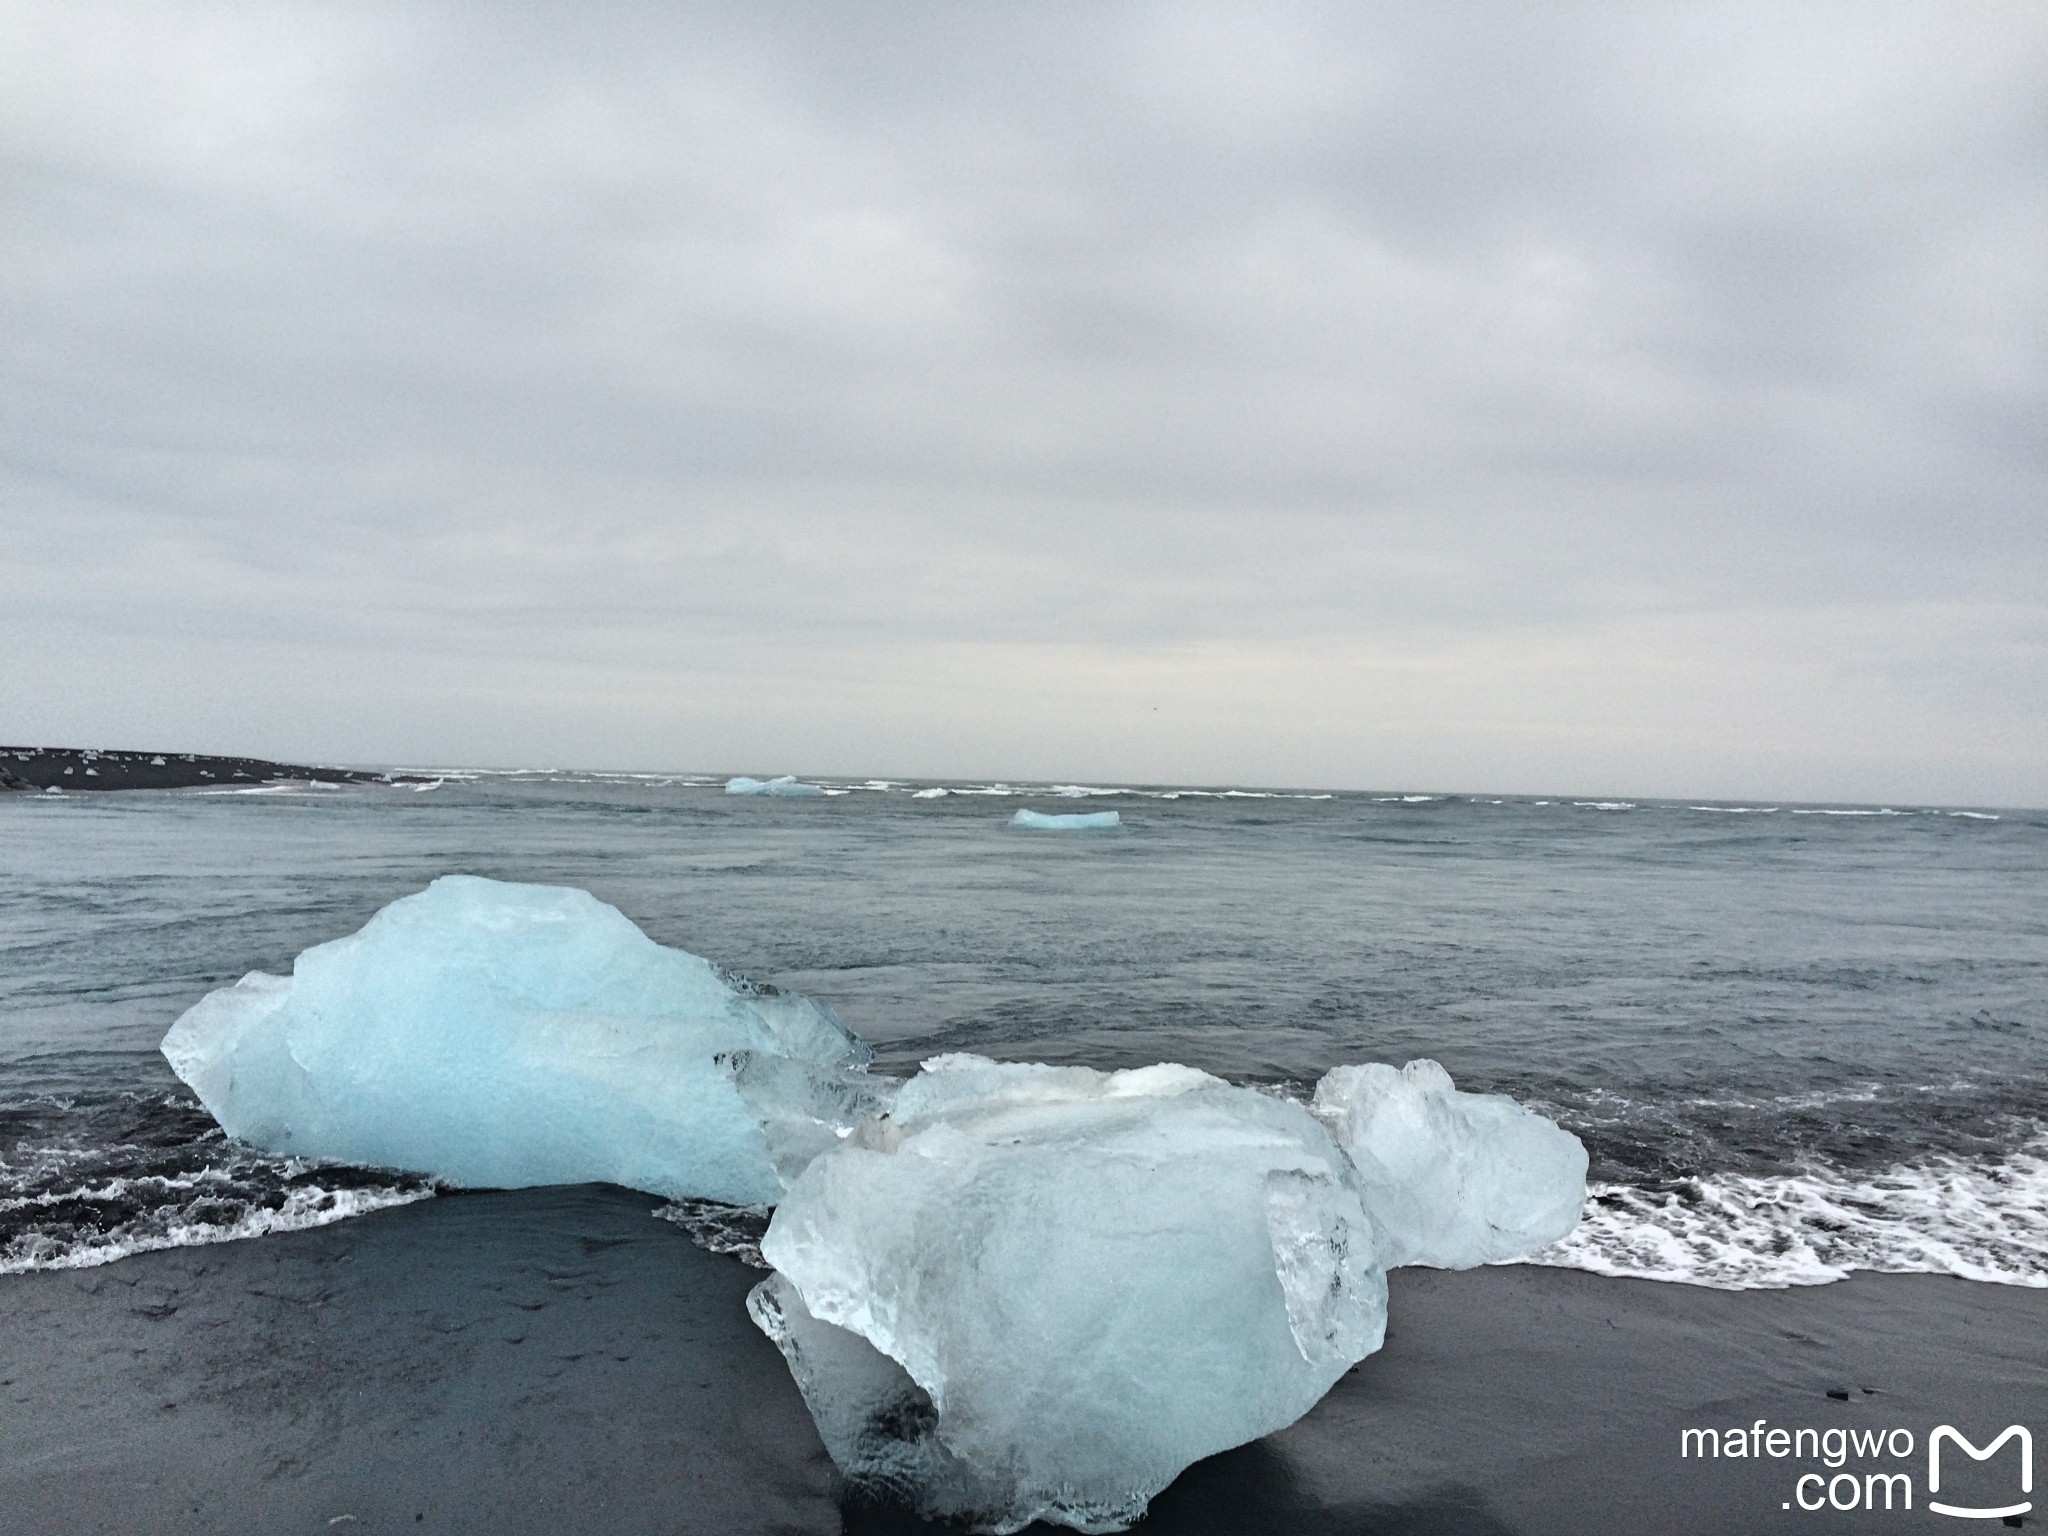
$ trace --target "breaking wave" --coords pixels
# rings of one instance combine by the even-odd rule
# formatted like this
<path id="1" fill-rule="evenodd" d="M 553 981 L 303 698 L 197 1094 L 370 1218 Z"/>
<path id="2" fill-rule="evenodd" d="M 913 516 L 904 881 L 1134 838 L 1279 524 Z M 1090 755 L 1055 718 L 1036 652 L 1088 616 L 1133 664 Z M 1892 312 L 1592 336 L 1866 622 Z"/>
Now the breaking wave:
<path id="1" fill-rule="evenodd" d="M 1708 1175 L 1654 1188 L 1623 1184 L 1592 1184 L 1582 1224 L 1569 1237 L 1525 1262 L 1732 1290 L 1826 1284 L 1858 1271 L 1943 1274 L 2008 1285 L 2048 1288 L 2048 1137 L 1998 1161 L 1932 1157 L 1872 1174 L 1817 1168 L 1781 1175 Z"/>
<path id="2" fill-rule="evenodd" d="M 374 1210 L 430 1198 L 439 1186 L 429 1178 L 389 1171 L 266 1156 L 227 1139 L 200 1105 L 172 1094 L 126 1093 L 95 1101 L 43 1097 L 0 1104 L 0 1274 L 94 1266 L 150 1250 L 199 1245 L 320 1226 Z"/>

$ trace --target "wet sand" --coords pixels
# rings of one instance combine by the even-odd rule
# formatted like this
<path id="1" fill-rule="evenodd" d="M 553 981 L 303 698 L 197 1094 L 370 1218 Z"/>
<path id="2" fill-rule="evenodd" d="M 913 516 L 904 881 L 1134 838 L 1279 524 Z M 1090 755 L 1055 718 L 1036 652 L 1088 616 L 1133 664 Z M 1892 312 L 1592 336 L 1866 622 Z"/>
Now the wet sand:
<path id="1" fill-rule="evenodd" d="M 444 1197 L 308 1232 L 136 1257 L 92 1270 L 0 1277 L 0 1532 L 469 1532 L 905 1532 L 922 1528 L 899 1512 L 842 1506 L 832 1470 L 778 1354 L 747 1320 L 741 1302 L 758 1273 L 695 1248 L 645 1197 L 602 1186 Z M 1894 1531 L 1950 1525 L 1925 1513 L 1926 1433 L 1946 1421 L 1983 1442 L 2011 1422 L 2048 1434 L 2048 1293 L 1925 1276 L 1876 1276 L 1800 1291 L 1726 1293 L 1522 1266 L 1461 1273 L 1396 1272 L 1389 1342 L 1288 1431 L 1193 1467 L 1153 1505 L 1144 1533 L 1617 1532 Z M 1760 1417 L 1774 1427 L 1911 1429 L 1917 1454 L 1883 1462 L 1680 1458 L 1681 1428 L 1749 1426 Z M 1910 1472 L 1914 1514 L 1785 1511 L 1801 1473 Z M 1951 1457 L 1942 1498 L 2011 1501 L 2011 1449 L 1983 1466 Z"/>

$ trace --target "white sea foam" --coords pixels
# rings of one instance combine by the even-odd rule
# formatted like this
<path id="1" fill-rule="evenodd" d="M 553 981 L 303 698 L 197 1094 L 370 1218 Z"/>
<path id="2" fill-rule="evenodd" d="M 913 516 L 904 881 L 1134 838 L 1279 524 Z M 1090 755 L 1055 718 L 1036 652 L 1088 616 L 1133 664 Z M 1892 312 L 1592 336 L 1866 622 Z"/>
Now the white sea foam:
<path id="1" fill-rule="evenodd" d="M 1839 808 L 1793 808 L 1789 814 L 1797 816 L 1870 817 L 1882 817 L 1906 815 L 1910 813 L 1890 808 L 1859 809 Z"/>
<path id="2" fill-rule="evenodd" d="M 1573 802 L 1574 806 L 1605 811 L 1630 811 L 1636 808 L 1635 802 L 1603 801 L 1583 801 Z"/>
<path id="3" fill-rule="evenodd" d="M 1691 811 L 1727 814 L 1775 814 L 1780 807 L 1696 805 L 1686 807 Z"/>
<path id="4" fill-rule="evenodd" d="M 1985 813 L 1966 810 L 1958 810 L 1945 813 L 1951 817 L 1990 821 L 1996 821 L 2002 819 L 1999 815 L 1991 813 Z"/>
<path id="5" fill-rule="evenodd" d="M 205 1245 L 323 1226 L 378 1210 L 433 1198 L 435 1189 L 414 1184 L 402 1187 L 325 1189 L 312 1184 L 293 1187 L 279 1206 L 247 1209 L 230 1221 L 178 1220 L 157 1230 L 123 1232 L 100 1242 L 66 1244 L 40 1235 L 16 1242 L 0 1257 L 0 1274 L 94 1267 L 144 1252 Z M 135 1180 L 119 1179 L 93 1189 L 0 1203 L 0 1210 L 59 1200 L 120 1199 Z"/>
<path id="6" fill-rule="evenodd" d="M 1995 1164 L 1937 1157 L 1869 1174 L 1817 1169 L 1779 1176 L 1716 1175 L 1687 1182 L 1677 1190 L 1653 1191 L 1622 1185 L 1592 1185 L 1581 1224 L 1571 1235 L 1525 1262 L 1733 1290 L 1828 1284 L 1857 1270 L 1938 1274 L 2027 1287 L 2048 1287 L 2048 1140 Z"/>
<path id="7" fill-rule="evenodd" d="M 934 799 L 946 797 L 951 791 L 943 787 L 929 787 L 912 792 L 911 799 Z"/>

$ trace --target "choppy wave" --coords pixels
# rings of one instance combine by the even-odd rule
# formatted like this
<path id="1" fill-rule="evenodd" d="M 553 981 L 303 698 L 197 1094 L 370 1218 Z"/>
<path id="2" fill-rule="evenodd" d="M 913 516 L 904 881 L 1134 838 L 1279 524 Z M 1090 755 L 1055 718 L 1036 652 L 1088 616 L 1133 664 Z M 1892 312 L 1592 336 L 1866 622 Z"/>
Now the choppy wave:
<path id="1" fill-rule="evenodd" d="M 1571 1237 L 1527 1261 L 1609 1275 L 1738 1290 L 1826 1284 L 1859 1270 L 1943 1274 L 2008 1285 L 2048 1288 L 2048 1135 L 2000 1158 L 1927 1157 L 1871 1174 L 1818 1165 L 1786 1174 L 1712 1174 L 1663 1181 L 1594 1184 L 1581 1226 Z M 434 1196 L 434 1180 L 390 1171 L 269 1157 L 227 1140 L 198 1105 L 171 1094 L 128 1094 L 89 1104 L 50 1098 L 0 1104 L 0 1273 L 96 1266 L 137 1253 L 306 1229 Z M 702 1247 L 756 1264 L 769 1210 L 686 1199 L 658 1209 Z M 1824 1095 L 1830 1103 L 1871 1097 L 1861 1088 Z"/>
<path id="2" fill-rule="evenodd" d="M 209 1188 L 201 1181 L 179 1188 L 174 1181 L 152 1192 L 133 1182 L 98 1190 L 75 1192 L 70 1202 L 148 1200 L 150 1193 L 171 1197 L 143 1216 L 97 1232 L 32 1230 L 18 1234 L 0 1246 L 0 1274 L 92 1267 L 149 1251 L 216 1243 L 322 1226 L 377 1210 L 433 1197 L 432 1187 L 381 1186 L 328 1188 L 309 1180 L 289 1189 L 275 1205 L 236 1199 L 233 1193 Z M 0 1200 L 0 1221 L 19 1215 Z"/>
<path id="3" fill-rule="evenodd" d="M 1816 1168 L 1788 1175 L 1711 1175 L 1654 1189 L 1622 1184 L 1593 1185 L 1582 1224 L 1570 1237 L 1526 1262 L 1733 1290 L 1826 1284 L 1858 1270 L 1938 1274 L 2027 1287 L 2048 1287 L 2048 1139 L 1994 1162 L 1934 1157 L 1871 1174 Z"/>
<path id="4" fill-rule="evenodd" d="M 269 1157 L 227 1140 L 199 1105 L 170 1094 L 126 1093 L 91 1102 L 46 1097 L 0 1104 L 0 1274 L 95 1266 L 138 1253 L 308 1228 L 431 1197 L 438 1189 L 433 1179 L 381 1170 Z"/>

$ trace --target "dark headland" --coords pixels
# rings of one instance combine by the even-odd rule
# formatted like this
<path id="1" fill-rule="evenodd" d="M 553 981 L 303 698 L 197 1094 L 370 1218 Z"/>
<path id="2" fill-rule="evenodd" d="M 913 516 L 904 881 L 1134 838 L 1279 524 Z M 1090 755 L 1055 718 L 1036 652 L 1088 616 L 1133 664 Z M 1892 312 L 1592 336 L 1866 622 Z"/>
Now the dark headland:
<path id="1" fill-rule="evenodd" d="M 604 1186 L 445 1196 L 311 1231 L 135 1256 L 100 1268 L 0 1277 L 0 1533 L 244 1536 L 467 1532 L 498 1536 L 948 1536 L 897 1511 L 848 1505 L 781 1356 L 747 1319 L 742 1300 L 759 1273 L 695 1247 L 642 1196 Z M 1156 1501 L 1135 1536 L 1748 1536 L 1775 1531 L 1899 1532 L 1929 1528 L 1928 1434 L 1946 1422 L 1984 1446 L 2010 1423 L 2048 1428 L 2048 1292 L 1936 1276 L 1869 1274 L 1810 1290 L 1731 1292 L 1515 1265 L 1460 1273 L 1396 1270 L 1388 1342 L 1291 1429 L 1193 1466 Z M 2012 1444 L 1983 1466 L 1951 1453 L 1935 1498 L 1988 1506 L 2018 1498 Z M 1772 1456 L 1770 1429 L 1881 1439 L 1880 1454 Z M 1911 1480 L 1912 1512 L 1861 1507 L 1879 1472 Z M 1685 1430 L 1713 1430 L 1717 1454 L 1684 1453 Z M 1719 1455 L 1754 1436 L 1763 1454 Z"/>
<path id="2" fill-rule="evenodd" d="M 418 776 L 276 762 L 259 759 L 182 753 L 43 747 L 0 747 L 0 791 L 103 791 L 137 789 L 157 790 L 277 782 L 376 783 L 404 782 Z"/>

